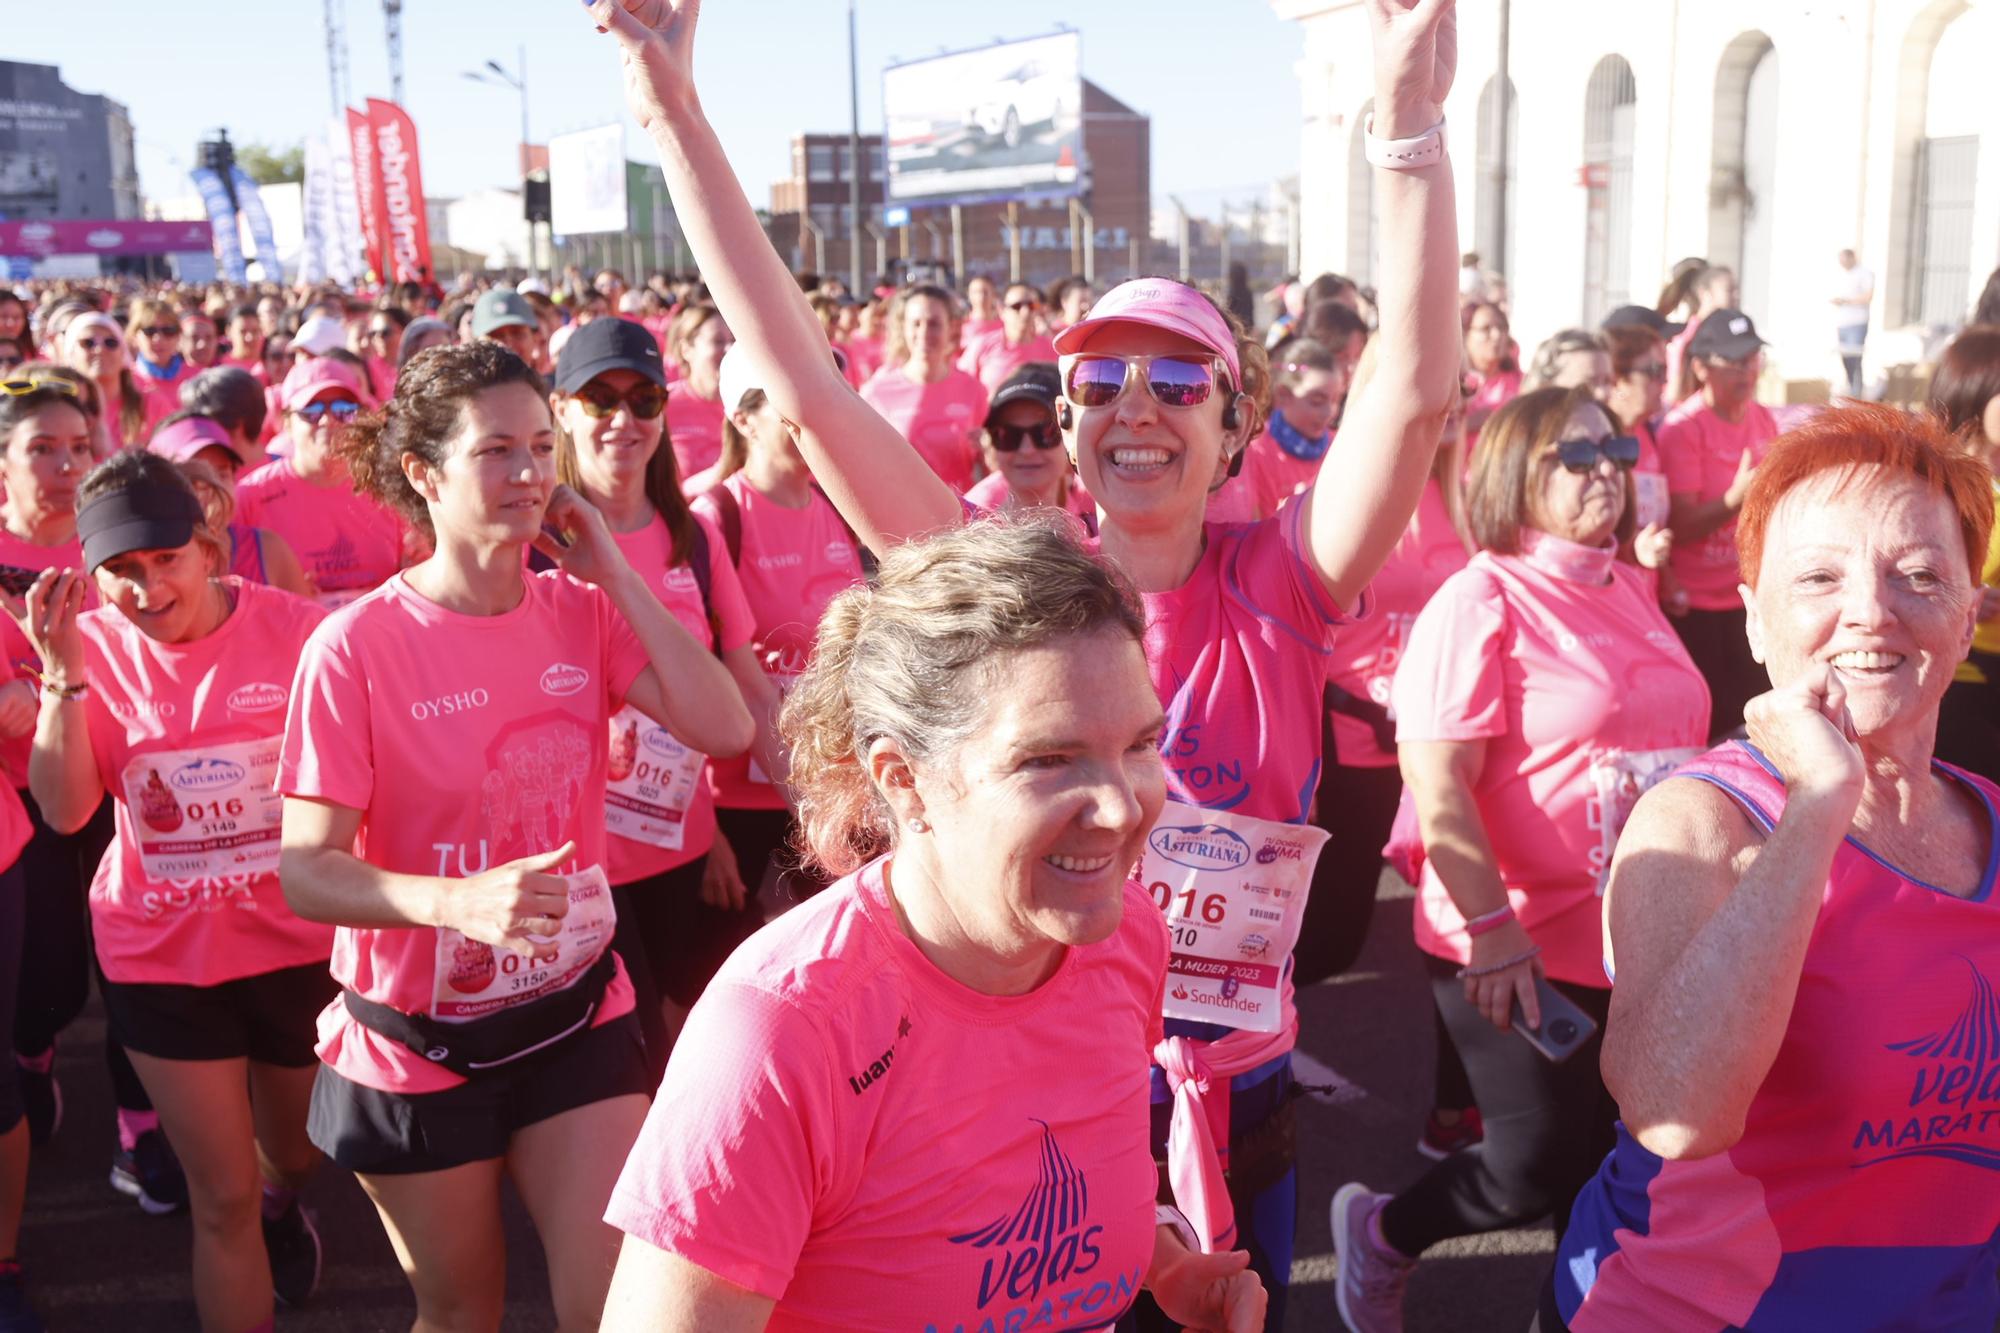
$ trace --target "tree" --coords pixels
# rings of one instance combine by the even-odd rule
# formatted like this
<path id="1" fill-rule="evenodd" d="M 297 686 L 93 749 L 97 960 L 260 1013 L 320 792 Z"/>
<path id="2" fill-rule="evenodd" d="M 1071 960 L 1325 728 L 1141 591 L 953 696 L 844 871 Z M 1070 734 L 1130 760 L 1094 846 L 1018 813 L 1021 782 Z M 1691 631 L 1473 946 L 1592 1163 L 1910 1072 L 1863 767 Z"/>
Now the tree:
<path id="1" fill-rule="evenodd" d="M 304 176 L 304 149 L 302 143 L 280 148 L 259 144 L 243 144 L 235 148 L 235 160 L 256 184 L 302 183 Z"/>

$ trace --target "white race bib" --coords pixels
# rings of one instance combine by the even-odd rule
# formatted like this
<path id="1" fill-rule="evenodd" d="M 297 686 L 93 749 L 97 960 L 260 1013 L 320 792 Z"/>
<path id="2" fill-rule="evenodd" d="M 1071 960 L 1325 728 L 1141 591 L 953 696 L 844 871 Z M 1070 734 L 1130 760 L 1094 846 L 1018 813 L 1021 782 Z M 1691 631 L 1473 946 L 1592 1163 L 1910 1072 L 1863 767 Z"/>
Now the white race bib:
<path id="1" fill-rule="evenodd" d="M 1298 936 L 1316 859 L 1329 834 L 1324 830 L 1196 807 L 1169 799 L 1148 838 L 1138 873 L 1168 920 L 1172 943 L 1163 1013 L 1167 1017 L 1209 1022 L 1259 1032 L 1275 1031 L 1283 1021 L 1283 968 Z"/>
<path id="2" fill-rule="evenodd" d="M 1669 522 L 1670 500 L 1667 479 L 1663 474 L 1635 471 L 1632 475 L 1635 499 L 1635 521 L 1639 529 L 1654 525 L 1665 525 Z"/>
<path id="3" fill-rule="evenodd" d="M 272 737 L 177 751 L 153 751 L 131 757 L 121 776 L 130 824 L 138 841 L 141 864 L 148 878 L 160 881 L 275 873 L 278 867 L 283 799 L 274 786 L 282 738 Z"/>
<path id="4" fill-rule="evenodd" d="M 555 937 L 540 942 L 531 958 L 495 948 L 447 927 L 436 930 L 434 992 L 429 1016 L 440 1021 L 469 1021 L 568 987 L 576 982 L 610 946 L 617 920 L 608 881 L 601 866 L 567 875 L 569 908 Z"/>
<path id="5" fill-rule="evenodd" d="M 606 830 L 624 838 L 676 851 L 683 847 L 686 815 L 692 804 L 707 756 L 684 745 L 659 724 L 628 705 L 612 719 L 605 797 Z"/>
<path id="6" fill-rule="evenodd" d="M 1593 789 L 1588 809 L 1590 826 L 1599 833 L 1598 845 L 1591 851 L 1589 862 L 1596 878 L 1596 893 L 1603 896 L 1616 843 L 1639 798 L 1678 767 L 1704 752 L 1697 746 L 1646 751 L 1600 750 L 1591 753 L 1589 774 Z"/>

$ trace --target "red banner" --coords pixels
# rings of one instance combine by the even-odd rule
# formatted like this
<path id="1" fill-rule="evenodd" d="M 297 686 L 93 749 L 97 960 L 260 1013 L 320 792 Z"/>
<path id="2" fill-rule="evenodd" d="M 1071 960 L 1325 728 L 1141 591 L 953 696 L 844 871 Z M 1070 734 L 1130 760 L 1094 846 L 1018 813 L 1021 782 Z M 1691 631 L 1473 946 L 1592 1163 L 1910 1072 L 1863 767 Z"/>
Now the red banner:
<path id="1" fill-rule="evenodd" d="M 395 103 L 372 98 L 367 101 L 369 122 L 373 130 L 386 224 L 385 235 L 394 281 L 431 281 L 432 263 L 416 130 L 407 113 Z"/>
<path id="2" fill-rule="evenodd" d="M 386 240 L 388 231 L 382 178 L 375 138 L 369 116 L 349 108 L 346 112 L 359 217 L 363 234 L 366 267 L 380 280 L 388 273 Z"/>

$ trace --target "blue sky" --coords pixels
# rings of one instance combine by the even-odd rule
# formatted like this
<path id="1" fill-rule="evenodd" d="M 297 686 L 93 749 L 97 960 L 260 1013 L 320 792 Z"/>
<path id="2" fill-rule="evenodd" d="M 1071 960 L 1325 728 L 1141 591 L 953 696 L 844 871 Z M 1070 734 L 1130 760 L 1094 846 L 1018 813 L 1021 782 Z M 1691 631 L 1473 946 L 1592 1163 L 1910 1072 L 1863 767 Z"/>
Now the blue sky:
<path id="1" fill-rule="evenodd" d="M 1297 171 L 1301 111 L 1293 65 L 1302 47 L 1301 29 L 1274 16 L 1268 0 L 1007 0 L 996 6 L 957 0 L 858 0 L 863 131 L 880 128 L 879 70 L 888 62 L 1071 26 L 1081 31 L 1084 75 L 1152 118 L 1155 196 L 1182 193 L 1191 207 L 1260 196 L 1270 179 Z M 168 8 L 138 0 L 100 0 L 75 22 L 55 18 L 8 27 L 5 58 L 60 65 L 69 86 L 123 100 L 135 120 L 142 187 L 149 195 L 180 195 L 196 139 L 223 125 L 238 142 L 296 143 L 331 115 L 319 0 L 187 0 Z M 419 129 L 427 193 L 447 196 L 514 179 L 520 103 L 511 89 L 466 81 L 460 74 L 492 57 L 511 69 L 525 44 L 534 139 L 625 118 L 615 46 L 590 30 L 576 0 L 404 0 L 405 101 Z M 709 114 L 755 203 L 766 202 L 769 182 L 787 172 L 789 136 L 801 130 L 844 130 L 849 122 L 845 5 L 841 0 L 706 0 L 696 69 Z M 383 23 L 378 0 L 337 0 L 345 6 L 353 101 L 390 93 Z M 651 147 L 628 121 L 627 156 L 650 161 Z"/>

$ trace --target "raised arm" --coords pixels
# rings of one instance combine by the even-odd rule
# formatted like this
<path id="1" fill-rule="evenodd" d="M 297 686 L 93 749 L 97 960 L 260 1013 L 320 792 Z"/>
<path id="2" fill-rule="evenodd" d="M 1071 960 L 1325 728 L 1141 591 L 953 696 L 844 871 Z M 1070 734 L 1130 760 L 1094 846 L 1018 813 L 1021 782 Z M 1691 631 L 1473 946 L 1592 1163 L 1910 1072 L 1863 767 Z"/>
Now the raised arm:
<path id="1" fill-rule="evenodd" d="M 692 77 L 692 52 L 700 0 L 590 0 L 588 12 L 621 46 L 629 107 L 657 148 L 673 206 L 703 279 L 739 343 L 753 349 L 760 363 L 760 383 L 783 418 L 799 427 L 801 449 L 817 481 L 867 545 L 878 551 L 906 537 L 957 524 L 963 512 L 954 494 L 900 434 L 855 394 L 831 359 L 825 334 L 800 289 L 770 245 L 702 110 Z"/>
<path id="2" fill-rule="evenodd" d="M 1419 501 L 1446 414 L 1457 391 L 1461 351 L 1458 315 L 1458 241 L 1450 159 L 1416 170 L 1372 169 L 1381 212 L 1381 278 L 1377 298 L 1380 319 L 1375 373 L 1345 412 L 1340 446 L 1330 450 L 1320 469 L 1326 485 L 1313 487 L 1308 524 L 1310 556 L 1321 580 L 1338 605 L 1351 606 L 1400 540 Z M 1367 0 L 1375 59 L 1374 135 L 1385 140 L 1416 137 L 1440 122 L 1456 63 L 1455 0 Z"/>

